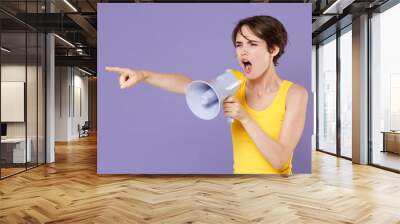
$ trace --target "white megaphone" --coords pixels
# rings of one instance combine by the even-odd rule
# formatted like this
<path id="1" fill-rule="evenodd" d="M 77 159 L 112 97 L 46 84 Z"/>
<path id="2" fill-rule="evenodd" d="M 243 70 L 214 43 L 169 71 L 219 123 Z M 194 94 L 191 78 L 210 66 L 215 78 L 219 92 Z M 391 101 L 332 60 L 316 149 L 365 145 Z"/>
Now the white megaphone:
<path id="1" fill-rule="evenodd" d="M 226 70 L 226 72 L 216 77 L 215 79 L 208 82 L 200 80 L 197 80 L 190 83 L 186 90 L 186 100 L 187 104 L 190 109 L 195 115 L 201 119 L 206 120 L 210 120 L 216 118 L 220 111 L 223 101 L 229 96 L 234 95 L 239 88 L 241 83 L 231 71 L 232 70 Z M 233 122 L 233 118 L 228 118 L 228 120 L 231 124 Z"/>

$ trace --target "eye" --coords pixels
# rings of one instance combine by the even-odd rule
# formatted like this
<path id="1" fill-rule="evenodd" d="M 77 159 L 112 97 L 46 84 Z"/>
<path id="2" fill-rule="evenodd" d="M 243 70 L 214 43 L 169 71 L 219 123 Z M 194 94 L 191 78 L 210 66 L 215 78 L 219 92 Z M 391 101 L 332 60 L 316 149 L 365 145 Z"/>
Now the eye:
<path id="1" fill-rule="evenodd" d="M 251 46 L 259 46 L 255 43 L 251 43 Z"/>
<path id="2" fill-rule="evenodd" d="M 236 44 L 236 48 L 241 47 L 243 45 L 239 44 Z"/>

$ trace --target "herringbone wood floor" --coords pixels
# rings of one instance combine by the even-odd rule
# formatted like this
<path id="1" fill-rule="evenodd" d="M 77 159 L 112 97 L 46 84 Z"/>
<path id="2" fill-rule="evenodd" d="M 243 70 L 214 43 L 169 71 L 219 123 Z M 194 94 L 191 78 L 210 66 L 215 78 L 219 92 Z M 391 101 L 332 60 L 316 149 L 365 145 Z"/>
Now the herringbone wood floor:
<path id="1" fill-rule="evenodd" d="M 355 165 L 348 161 L 318 152 L 313 152 L 313 175 L 296 175 L 291 177 L 246 175 L 238 176 L 177 176 L 171 175 L 165 176 L 100 175 L 96 175 L 96 138 L 91 137 L 66 144 L 56 144 L 56 163 L 40 167 L 4 180 L 0 181 L 0 223 L 174 223 L 384 223 L 400 223 L 400 175 L 372 167 Z"/>

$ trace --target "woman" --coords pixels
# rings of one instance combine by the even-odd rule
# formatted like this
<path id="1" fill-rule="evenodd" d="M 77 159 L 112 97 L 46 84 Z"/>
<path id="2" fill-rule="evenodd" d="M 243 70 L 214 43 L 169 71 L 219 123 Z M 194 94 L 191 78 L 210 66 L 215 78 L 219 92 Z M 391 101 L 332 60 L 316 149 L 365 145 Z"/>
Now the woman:
<path id="1" fill-rule="evenodd" d="M 292 159 L 293 153 L 301 137 L 304 126 L 307 108 L 308 94 L 305 88 L 301 86 L 280 78 L 275 68 L 287 44 L 287 33 L 283 25 L 273 17 L 267 16 L 253 16 L 239 21 L 232 33 L 232 41 L 235 46 L 237 59 L 244 72 L 231 71 L 242 83 L 235 96 L 229 97 L 224 101 L 224 114 L 236 120 L 231 127 L 234 157 L 234 174 L 259 174 L 263 173 L 278 174 L 292 174 Z M 160 88 L 177 93 L 184 94 L 188 85 L 192 80 L 187 76 L 176 74 L 162 74 L 148 71 L 114 67 L 106 67 L 107 71 L 115 72 L 120 74 L 119 81 L 122 89 L 131 87 L 142 81 Z"/>

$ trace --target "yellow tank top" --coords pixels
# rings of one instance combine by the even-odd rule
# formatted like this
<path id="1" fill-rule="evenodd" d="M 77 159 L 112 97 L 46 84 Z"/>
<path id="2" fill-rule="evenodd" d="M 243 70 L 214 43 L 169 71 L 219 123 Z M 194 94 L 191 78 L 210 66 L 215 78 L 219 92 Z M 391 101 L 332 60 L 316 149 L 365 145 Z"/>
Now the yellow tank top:
<path id="1" fill-rule="evenodd" d="M 231 128 L 233 149 L 234 163 L 233 167 L 235 174 L 291 174 L 292 168 L 292 155 L 290 158 L 281 170 L 276 170 L 265 158 L 255 144 L 239 121 L 235 120 L 232 124 Z M 242 81 L 239 90 L 236 92 L 235 97 L 255 122 L 271 137 L 275 140 L 279 140 L 280 133 L 284 118 L 286 109 L 285 104 L 288 91 L 290 87 L 293 83 L 284 79 L 272 103 L 268 107 L 261 111 L 252 109 L 246 102 L 245 96 L 246 84 L 247 79 L 240 71 L 232 70 L 233 74 Z"/>

